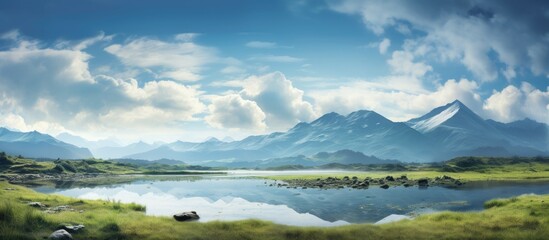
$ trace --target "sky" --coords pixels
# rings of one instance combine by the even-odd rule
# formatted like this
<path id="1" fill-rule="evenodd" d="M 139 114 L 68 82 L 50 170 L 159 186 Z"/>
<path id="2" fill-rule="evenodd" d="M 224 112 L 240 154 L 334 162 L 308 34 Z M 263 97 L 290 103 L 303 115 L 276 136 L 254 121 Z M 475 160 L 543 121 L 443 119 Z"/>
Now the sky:
<path id="1" fill-rule="evenodd" d="M 329 0 L 281 0 L 275 1 L 245 0 L 227 1 L 219 0 L 157 1 L 63 0 L 35 1 L 0 1 L 0 126 L 26 131 L 35 130 L 53 135 L 66 132 L 93 140 L 109 138 L 128 143 L 134 141 L 201 141 L 211 137 L 240 139 L 248 136 L 287 130 L 302 121 L 311 121 L 329 112 L 344 114 L 363 109 L 375 111 L 394 121 L 404 121 L 424 114 L 434 108 L 459 99 L 483 118 L 506 122 L 528 118 L 549 124 L 549 1 L 477 0 L 441 1 L 435 0 L 395 1 Z"/>

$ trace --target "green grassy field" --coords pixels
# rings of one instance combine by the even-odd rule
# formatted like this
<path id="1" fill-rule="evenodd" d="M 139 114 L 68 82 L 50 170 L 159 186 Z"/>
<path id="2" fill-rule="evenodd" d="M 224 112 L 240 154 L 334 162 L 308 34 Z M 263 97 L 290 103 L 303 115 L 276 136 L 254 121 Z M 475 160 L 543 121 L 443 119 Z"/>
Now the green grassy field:
<path id="1" fill-rule="evenodd" d="M 381 225 L 357 224 L 347 226 L 323 228 L 317 227 L 291 227 L 258 220 L 252 220 L 229 222 L 210 222 L 206 223 L 190 222 L 177 222 L 171 218 L 146 216 L 143 211 L 145 207 L 135 204 L 122 204 L 111 201 L 103 201 L 81 200 L 62 196 L 42 194 L 23 187 L 10 184 L 0 180 L 0 239 L 42 239 L 54 231 L 59 224 L 64 223 L 84 224 L 86 228 L 80 233 L 72 234 L 77 239 L 283 239 L 488 239 L 546 239 L 549 234 L 549 195 L 530 195 L 507 199 L 492 200 L 485 204 L 486 210 L 479 212 L 458 213 L 454 212 L 445 212 L 420 216 L 416 219 Z M 42 212 L 38 209 L 25 205 L 26 201 L 37 201 L 51 206 L 68 205 L 76 210 L 51 214 Z M 12 187 L 17 190 L 5 190 Z"/>
<path id="2" fill-rule="evenodd" d="M 313 179 L 331 177 L 336 177 L 341 178 L 345 176 L 357 176 L 360 180 L 367 177 L 376 178 L 381 178 L 390 175 L 396 177 L 404 175 L 410 179 L 431 178 L 439 177 L 445 175 L 464 181 L 484 181 L 507 180 L 511 181 L 522 180 L 549 180 L 549 158 L 498 158 L 476 157 L 464 157 L 455 159 L 436 165 L 428 165 L 408 167 L 407 171 L 363 171 L 322 174 L 324 173 L 314 174 L 288 175 L 268 176 L 267 178 L 275 180 L 306 179 Z"/>
<path id="3" fill-rule="evenodd" d="M 109 174 L 114 175 L 143 174 L 158 175 L 163 174 L 182 175 L 187 174 L 192 171 L 194 175 L 201 172 L 195 171 L 198 166 L 193 166 L 182 164 L 174 165 L 160 164 L 156 163 L 145 165 L 102 160 L 98 159 L 70 160 L 40 161 L 20 157 L 10 156 L 0 153 L 0 173 L 7 174 L 93 174 Z M 201 170 L 216 170 L 212 168 L 201 167 Z M 207 174 L 206 171 L 201 173 Z"/>

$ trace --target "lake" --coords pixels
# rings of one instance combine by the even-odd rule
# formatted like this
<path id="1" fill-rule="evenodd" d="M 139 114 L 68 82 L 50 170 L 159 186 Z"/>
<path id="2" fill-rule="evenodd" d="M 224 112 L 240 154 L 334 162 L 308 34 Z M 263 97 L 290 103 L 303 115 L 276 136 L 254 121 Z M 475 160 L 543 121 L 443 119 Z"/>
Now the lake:
<path id="1" fill-rule="evenodd" d="M 173 177 L 164 177 L 160 179 L 135 180 L 125 183 L 83 187 L 75 185 L 59 183 L 55 185 L 34 187 L 37 192 L 52 193 L 84 199 L 104 199 L 115 200 L 127 203 L 134 202 L 147 206 L 146 214 L 151 215 L 169 216 L 182 211 L 197 211 L 201 218 L 200 221 L 257 219 L 266 220 L 281 224 L 300 226 L 335 226 L 355 223 L 376 222 L 392 214 L 399 214 L 413 216 L 419 214 L 446 210 L 459 211 L 469 211 L 482 210 L 484 201 L 495 198 L 504 198 L 525 194 L 549 194 L 549 182 L 485 182 L 469 183 L 459 188 L 448 188 L 436 186 L 426 188 L 410 187 L 392 187 L 386 190 L 373 185 L 368 189 L 309 189 L 277 187 L 268 186 L 275 181 L 248 177 L 257 175 L 281 174 L 281 172 L 236 171 L 226 175 Z M 287 174 L 295 174 L 300 172 L 291 171 Z"/>

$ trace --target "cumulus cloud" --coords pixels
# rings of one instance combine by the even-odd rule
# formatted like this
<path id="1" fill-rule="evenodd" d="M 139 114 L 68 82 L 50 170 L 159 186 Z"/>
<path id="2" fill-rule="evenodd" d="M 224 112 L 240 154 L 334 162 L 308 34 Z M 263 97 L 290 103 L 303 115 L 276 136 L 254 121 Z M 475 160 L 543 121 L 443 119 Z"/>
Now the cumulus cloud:
<path id="1" fill-rule="evenodd" d="M 549 75 L 549 49 L 545 46 L 549 45 L 549 39 L 545 36 L 549 30 L 548 17 L 545 11 L 549 6 L 547 1 L 539 1 L 524 3 L 510 0 L 496 1 L 481 1 L 477 0 L 457 1 L 446 1 L 426 0 L 421 4 L 407 0 L 387 1 L 377 0 L 371 1 L 349 0 L 329 1 L 331 9 L 339 12 L 360 16 L 368 29 L 379 35 L 383 34 L 388 27 L 401 31 L 403 24 L 410 24 L 414 30 L 423 33 L 412 39 L 415 44 L 408 44 L 406 50 L 421 56 L 439 61 L 456 61 L 460 62 L 482 81 L 492 81 L 498 78 L 500 72 L 510 79 L 516 77 L 515 69 L 530 69 L 535 75 Z M 498 61 L 506 67 L 499 70 L 496 65 Z M 420 54 L 417 49 L 422 49 Z"/>
<path id="2" fill-rule="evenodd" d="M 409 52 L 403 51 L 394 51 L 391 58 L 387 62 L 392 69 L 393 73 L 405 75 L 409 76 L 418 77 L 424 76 L 427 72 L 432 71 L 432 66 L 428 65 L 423 62 L 414 62 L 414 55 Z"/>
<path id="3" fill-rule="evenodd" d="M 218 128 L 235 129 L 250 130 L 261 131 L 266 129 L 265 118 L 265 114 L 257 104 L 256 102 L 243 99 L 239 94 L 230 94 L 228 95 L 216 97 L 208 107 L 210 113 L 211 114 L 204 119 L 211 125 Z"/>
<path id="4" fill-rule="evenodd" d="M 378 49 L 379 47 L 379 51 L 381 54 L 385 54 L 390 46 L 391 44 L 391 43 L 390 39 L 386 38 L 384 38 L 379 44 Z"/>
<path id="5" fill-rule="evenodd" d="M 316 115 L 311 104 L 303 99 L 304 93 L 302 90 L 295 88 L 290 80 L 286 79 L 285 75 L 279 72 L 272 73 L 260 76 L 252 76 L 246 79 L 244 86 L 240 93 L 244 99 L 254 100 L 265 113 L 267 126 L 272 129 L 285 129 L 301 121 L 309 121 L 315 118 Z"/>
<path id="6" fill-rule="evenodd" d="M 176 35 L 176 39 L 183 40 L 187 39 L 187 41 L 173 42 L 167 42 L 154 39 L 142 38 L 135 39 L 124 44 L 114 44 L 107 47 L 105 51 L 118 57 L 125 65 L 133 67 L 150 68 L 157 68 L 160 76 L 166 78 L 183 81 L 196 81 L 201 79 L 200 73 L 204 65 L 214 62 L 217 58 L 215 49 L 189 42 L 193 38 L 186 35 L 182 36 Z"/>
<path id="7" fill-rule="evenodd" d="M 179 122 L 194 120 L 194 115 L 203 112 L 206 106 L 198 100 L 201 93 L 198 89 L 172 81 L 149 81 L 140 87 L 135 79 L 122 79 L 104 75 L 92 76 L 88 68 L 89 55 L 78 48 L 57 49 L 41 47 L 36 42 L 20 41 L 15 48 L 0 51 L 0 104 L 0 114 L 12 117 L 5 118 L 3 124 L 24 130 L 34 129 L 56 134 L 60 125 L 74 132 L 96 132 L 106 129 L 118 128 L 119 132 L 134 132 L 138 128 L 144 131 L 153 131 L 171 126 Z"/>
<path id="8" fill-rule="evenodd" d="M 526 118 L 530 118 L 537 121 L 549 124 L 549 88 L 544 91 L 535 88 L 527 82 L 522 82 L 520 89 L 512 85 L 510 85 L 499 91 L 494 91 L 490 97 L 484 103 L 483 108 L 487 113 L 489 117 L 497 121 L 508 122 L 519 120 Z"/>
<path id="9" fill-rule="evenodd" d="M 209 123 L 214 126 L 223 126 L 219 121 L 213 121 L 216 119 L 223 119 L 226 117 L 219 117 L 215 115 L 223 116 L 232 114 L 223 111 L 230 111 L 217 106 L 221 104 L 221 100 L 232 100 L 234 105 L 244 106 L 246 102 L 246 108 L 254 110 L 256 105 L 259 108 L 253 112 L 261 111 L 264 115 L 265 130 L 285 130 L 290 127 L 301 121 L 310 121 L 317 117 L 312 105 L 307 101 L 304 100 L 304 92 L 294 87 L 291 81 L 287 79 L 282 73 L 278 72 L 271 73 L 259 76 L 251 76 L 242 80 L 233 80 L 234 86 L 243 87 L 238 93 L 239 98 L 235 97 L 233 92 L 224 98 L 216 98 L 213 104 L 209 106 L 211 115 L 207 118 Z M 255 127 L 262 126 L 255 121 L 243 121 Z"/>

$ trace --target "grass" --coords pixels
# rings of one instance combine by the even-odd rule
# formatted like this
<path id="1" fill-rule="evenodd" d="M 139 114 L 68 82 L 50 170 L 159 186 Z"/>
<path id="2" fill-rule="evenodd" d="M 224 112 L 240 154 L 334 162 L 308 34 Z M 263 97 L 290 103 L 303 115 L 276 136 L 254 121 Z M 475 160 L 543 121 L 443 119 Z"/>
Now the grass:
<path id="1" fill-rule="evenodd" d="M 275 180 L 304 179 L 312 179 L 330 177 L 356 176 L 361 179 L 366 177 L 379 178 L 387 176 L 399 176 L 406 175 L 409 179 L 432 178 L 439 177 L 445 175 L 453 177 L 462 181 L 484 181 L 507 180 L 513 181 L 520 180 L 549 180 L 549 158 L 545 157 L 529 158 L 499 158 L 477 157 L 461 157 L 439 164 L 409 167 L 404 171 L 363 171 L 322 174 L 324 173 L 314 174 L 286 175 L 270 176 L 266 177 Z"/>
<path id="2" fill-rule="evenodd" d="M 214 173 L 218 174 L 221 172 L 216 172 L 194 171 L 197 170 L 218 170 L 213 168 L 181 164 L 173 165 L 155 163 L 153 164 L 140 164 L 138 160 L 136 164 L 124 162 L 111 161 L 96 159 L 74 160 L 57 160 L 39 161 L 32 159 L 26 159 L 21 157 L 7 156 L 0 151 L 0 173 L 5 174 L 82 174 L 125 175 L 135 174 L 158 175 L 173 175 L 210 174 Z"/>
<path id="3" fill-rule="evenodd" d="M 274 224 L 266 221 L 252 220 L 229 222 L 218 221 L 205 223 L 194 222 L 180 223 L 169 217 L 153 217 L 144 214 L 144 207 L 136 204 L 125 204 L 115 201 L 83 200 L 60 196 L 38 193 L 24 187 L 13 185 L 0 180 L 0 239 L 44 239 L 61 223 L 85 224 L 85 231 L 72 235 L 77 239 L 248 239 L 402 239 L 545 239 L 549 234 L 549 195 L 528 195 L 507 199 L 497 199 L 486 202 L 486 211 L 461 213 L 455 212 L 445 212 L 420 216 L 416 219 L 381 225 L 360 224 L 338 227 L 323 228 L 317 227 L 294 227 Z M 38 201 L 50 206 L 69 205 L 76 210 L 50 214 L 44 213 L 38 209 L 26 206 L 25 201 Z M 14 188 L 17 190 L 4 190 L 7 188 Z"/>

